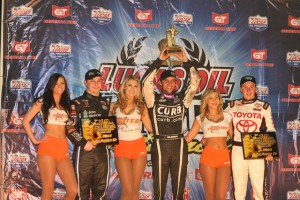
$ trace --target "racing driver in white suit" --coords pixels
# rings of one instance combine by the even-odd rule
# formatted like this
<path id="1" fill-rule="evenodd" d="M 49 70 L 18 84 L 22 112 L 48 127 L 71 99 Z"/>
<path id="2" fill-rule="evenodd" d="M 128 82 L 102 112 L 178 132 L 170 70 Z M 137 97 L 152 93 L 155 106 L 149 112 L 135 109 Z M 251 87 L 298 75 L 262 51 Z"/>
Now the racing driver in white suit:
<path id="1" fill-rule="evenodd" d="M 262 200 L 267 199 L 267 191 L 265 181 L 265 177 L 266 160 L 269 161 L 273 160 L 273 157 L 269 155 L 265 159 L 258 159 L 244 160 L 241 139 L 241 132 L 262 132 L 264 131 L 271 132 L 275 131 L 275 129 L 272 117 L 271 107 L 267 102 L 257 99 L 256 88 L 256 79 L 252 76 L 245 76 L 241 78 L 240 85 L 240 90 L 244 98 L 230 102 L 230 105 L 226 109 L 226 111 L 232 114 L 234 131 L 232 152 L 231 156 L 234 190 L 234 196 L 236 200 L 245 200 L 248 180 L 248 175 L 250 176 L 251 184 L 255 200 Z"/>

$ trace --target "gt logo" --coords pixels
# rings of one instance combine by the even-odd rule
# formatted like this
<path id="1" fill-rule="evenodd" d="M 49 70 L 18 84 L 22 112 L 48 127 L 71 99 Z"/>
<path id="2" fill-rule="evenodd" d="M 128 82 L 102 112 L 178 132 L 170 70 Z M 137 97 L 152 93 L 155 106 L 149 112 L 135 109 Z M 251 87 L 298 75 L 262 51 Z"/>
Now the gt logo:
<path id="1" fill-rule="evenodd" d="M 240 120 L 236 125 L 236 129 L 240 132 L 255 132 L 257 128 L 257 124 L 254 121 L 250 120 Z"/>
<path id="2" fill-rule="evenodd" d="M 135 9 L 135 12 L 136 20 L 143 22 L 149 21 L 152 20 L 152 10 L 146 10 L 142 11 L 144 10 Z"/>

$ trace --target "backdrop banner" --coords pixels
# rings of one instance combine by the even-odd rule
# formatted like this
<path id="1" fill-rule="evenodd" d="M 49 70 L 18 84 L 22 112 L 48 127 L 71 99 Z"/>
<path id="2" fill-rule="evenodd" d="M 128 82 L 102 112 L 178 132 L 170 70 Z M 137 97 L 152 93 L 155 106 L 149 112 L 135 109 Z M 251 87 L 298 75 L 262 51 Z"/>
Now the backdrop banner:
<path id="1" fill-rule="evenodd" d="M 62 73 L 67 79 L 72 99 L 79 96 L 86 90 L 83 83 L 85 71 L 94 68 L 101 70 L 104 80 L 102 95 L 108 98 L 115 97 L 125 76 L 131 74 L 141 78 L 149 66 L 160 54 L 159 42 L 166 37 L 166 32 L 173 23 L 177 32 L 175 44 L 182 47 L 193 64 L 199 68 L 198 72 L 202 79 L 198 90 L 185 120 L 185 130 L 190 129 L 194 119 L 199 113 L 200 97 L 206 88 L 217 88 L 223 96 L 225 102 L 241 97 L 239 86 L 240 78 L 245 75 L 256 76 L 258 97 L 271 105 L 276 131 L 280 160 L 268 163 L 267 199 L 300 199 L 300 187 L 299 168 L 300 162 L 298 137 L 300 133 L 300 0 L 183 0 L 97 0 L 16 0 L 4 2 L 3 36 L 4 54 L 3 62 L 4 82 L 2 90 L 1 120 L 2 154 L 1 178 L 2 192 L 0 199 L 10 200 L 39 199 L 41 195 L 41 182 L 36 159 L 37 146 L 31 143 L 22 126 L 23 117 L 31 106 L 33 99 L 41 95 L 48 79 L 54 73 Z M 198 200 L 205 199 L 202 181 L 199 171 L 199 161 L 203 148 L 200 143 L 202 136 L 201 131 L 189 145 L 189 161 L 185 192 L 185 199 Z M 149 135 L 141 126 L 147 144 L 148 152 L 148 162 L 141 185 L 140 198 L 146 200 L 153 198 L 152 187 L 152 171 L 150 153 L 152 135 Z M 114 164 L 112 147 L 110 177 L 108 191 L 108 199 L 119 199 L 121 190 L 119 179 Z M 179 78 L 178 90 L 182 90 L 182 84 L 187 75 L 181 64 L 174 56 L 162 64 L 161 70 L 169 68 L 174 69 Z M 37 138 L 42 138 L 44 131 L 40 115 L 30 122 Z M 66 189 L 57 175 L 53 199 L 62 199 Z M 165 199 L 172 199 L 170 179 L 169 179 Z M 249 183 L 247 200 L 253 199 L 252 190 Z M 232 185 L 229 185 L 227 199 L 232 199 Z M 70 155 L 73 150 L 73 144 L 69 143 Z M 155 90 L 160 90 L 160 86 L 156 84 Z M 228 147 L 232 146 L 228 139 Z"/>

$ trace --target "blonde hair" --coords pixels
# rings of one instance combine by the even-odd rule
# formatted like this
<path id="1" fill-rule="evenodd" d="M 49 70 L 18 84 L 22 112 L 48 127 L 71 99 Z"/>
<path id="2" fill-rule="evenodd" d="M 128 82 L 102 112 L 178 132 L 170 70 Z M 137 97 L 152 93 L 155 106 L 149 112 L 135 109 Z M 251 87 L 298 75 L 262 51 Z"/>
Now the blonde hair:
<path id="1" fill-rule="evenodd" d="M 123 82 L 122 83 L 118 94 L 117 95 L 118 100 L 117 101 L 115 105 L 113 110 L 115 114 L 115 112 L 116 108 L 118 107 L 122 110 L 124 110 L 126 108 L 127 104 L 127 98 L 125 94 L 125 86 L 129 80 L 132 80 L 137 81 L 138 88 L 136 96 L 134 98 L 134 102 L 142 115 L 144 110 L 146 106 L 143 100 L 141 92 L 141 87 L 140 80 L 136 77 L 132 75 L 129 75 L 125 77 Z"/>
<path id="2" fill-rule="evenodd" d="M 209 96 L 213 93 L 217 93 L 219 99 L 218 112 L 218 113 L 222 113 L 223 109 L 223 102 L 221 94 L 215 89 L 211 88 L 207 89 L 206 90 L 203 94 L 201 98 L 200 113 L 200 117 L 201 121 L 203 121 L 205 117 L 209 112 L 207 103 Z"/>

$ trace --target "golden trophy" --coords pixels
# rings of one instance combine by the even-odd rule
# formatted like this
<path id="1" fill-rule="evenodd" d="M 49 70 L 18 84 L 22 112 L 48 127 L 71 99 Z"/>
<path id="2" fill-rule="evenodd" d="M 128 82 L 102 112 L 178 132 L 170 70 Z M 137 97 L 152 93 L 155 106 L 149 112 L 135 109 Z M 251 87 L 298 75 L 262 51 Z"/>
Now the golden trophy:
<path id="1" fill-rule="evenodd" d="M 166 31 L 166 35 L 167 45 L 169 48 L 170 49 L 166 52 L 170 53 L 181 52 L 181 50 L 180 46 L 176 45 L 176 41 L 175 36 L 179 34 L 179 32 L 176 28 L 175 30 L 174 24 L 171 24 L 171 27 Z"/>

